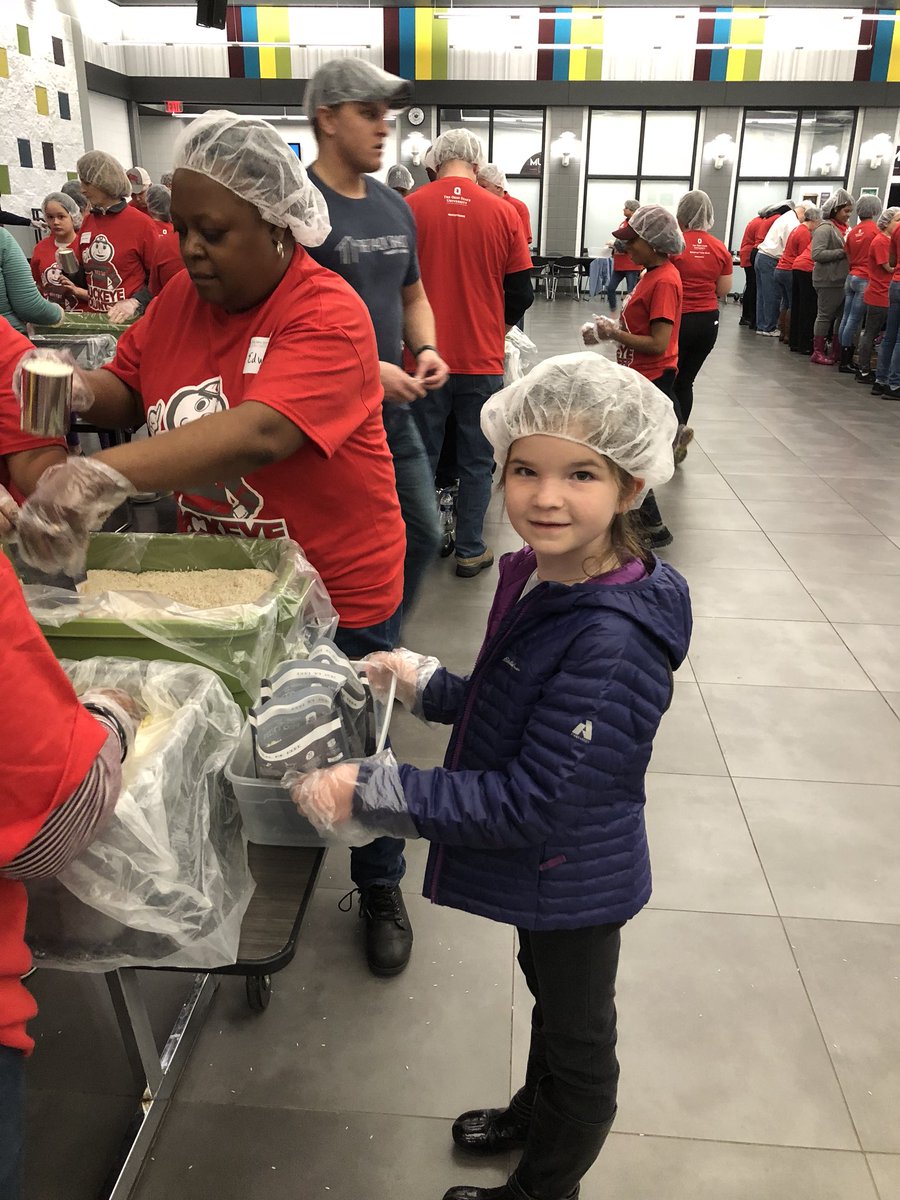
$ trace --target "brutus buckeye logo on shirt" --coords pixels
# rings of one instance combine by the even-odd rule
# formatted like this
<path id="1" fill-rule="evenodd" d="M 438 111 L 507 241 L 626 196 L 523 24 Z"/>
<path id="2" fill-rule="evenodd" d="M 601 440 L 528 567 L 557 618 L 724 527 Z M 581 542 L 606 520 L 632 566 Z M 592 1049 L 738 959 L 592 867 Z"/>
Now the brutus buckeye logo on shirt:
<path id="1" fill-rule="evenodd" d="M 125 290 L 119 273 L 114 264 L 115 248 L 105 235 L 99 233 L 83 251 L 82 260 L 88 287 L 91 309 L 105 312 L 113 303 L 126 299 Z"/>
<path id="2" fill-rule="evenodd" d="M 41 291 L 49 299 L 57 303 L 69 312 L 77 309 L 78 299 L 74 294 L 65 290 L 62 282 L 67 278 L 57 262 L 51 262 L 41 274 Z"/>
<path id="3" fill-rule="evenodd" d="M 280 520 L 257 520 L 264 504 L 264 498 L 242 478 L 200 486 L 187 495 L 179 495 L 179 505 L 187 517 L 190 532 L 241 534 L 247 536 L 287 536 L 286 524 Z M 158 401 L 147 412 L 147 427 L 153 436 L 175 430 L 202 418 L 227 411 L 230 407 L 220 376 L 207 378 L 196 384 L 189 385 L 174 392 L 167 401 Z"/>

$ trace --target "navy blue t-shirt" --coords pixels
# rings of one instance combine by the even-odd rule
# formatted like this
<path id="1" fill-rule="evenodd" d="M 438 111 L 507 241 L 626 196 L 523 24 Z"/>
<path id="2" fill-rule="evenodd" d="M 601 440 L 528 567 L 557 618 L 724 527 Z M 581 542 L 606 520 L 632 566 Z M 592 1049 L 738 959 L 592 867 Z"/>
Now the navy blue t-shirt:
<path id="1" fill-rule="evenodd" d="M 402 289 L 417 282 L 420 276 L 416 250 L 416 226 L 411 210 L 398 194 L 373 178 L 366 177 L 366 197 L 358 199 L 349 198 L 329 188 L 310 167 L 308 174 L 326 200 L 332 231 L 321 246 L 307 248 L 307 252 L 320 264 L 343 277 L 361 297 L 369 311 L 374 326 L 380 360 L 402 366 L 403 336 L 403 312 Z"/>

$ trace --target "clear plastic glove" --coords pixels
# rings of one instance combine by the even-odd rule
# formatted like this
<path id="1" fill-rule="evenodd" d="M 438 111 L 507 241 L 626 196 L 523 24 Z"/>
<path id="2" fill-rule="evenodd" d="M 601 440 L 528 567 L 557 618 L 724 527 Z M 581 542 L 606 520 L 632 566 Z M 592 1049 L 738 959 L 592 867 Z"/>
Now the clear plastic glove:
<path id="1" fill-rule="evenodd" d="M 593 346 L 599 344 L 600 339 L 597 333 L 596 326 L 596 317 L 595 320 L 583 324 L 580 331 L 584 345 L 589 346 Z"/>
<path id="2" fill-rule="evenodd" d="M 19 401 L 22 397 L 22 379 L 23 367 L 27 362 L 37 360 L 57 362 L 71 366 L 74 370 L 71 409 L 75 413 L 87 411 L 94 401 L 94 394 L 88 378 L 70 351 L 47 348 L 34 348 L 24 353 L 17 363 L 13 375 L 13 393 Z"/>
<path id="3" fill-rule="evenodd" d="M 353 846 L 365 845 L 381 836 L 414 838 L 419 836 L 408 810 L 396 760 L 389 750 L 372 757 L 305 774 L 287 772 L 283 781 L 300 813 L 308 819 L 320 835 L 330 841 Z"/>
<path id="4" fill-rule="evenodd" d="M 403 648 L 388 652 L 377 652 L 368 656 L 363 660 L 366 675 L 373 693 L 377 699 L 383 702 L 387 700 L 392 677 L 397 679 L 396 696 L 414 716 L 424 720 L 423 703 L 424 693 L 428 683 L 435 672 L 441 665 L 437 658 L 421 655 Z"/>
<path id="5" fill-rule="evenodd" d="M 70 576 L 81 574 L 84 568 L 89 534 L 100 527 L 107 516 L 127 498 L 136 492 L 135 487 L 121 474 L 95 458 L 70 457 L 66 462 L 49 468 L 40 478 L 36 488 L 20 511 L 16 533 L 22 556 L 27 563 L 47 573 L 62 571 Z"/>
<path id="6" fill-rule="evenodd" d="M 133 696 L 119 689 L 96 689 L 80 694 L 79 699 L 83 705 L 90 705 L 114 718 L 110 723 L 117 733 L 121 730 L 125 740 L 122 746 L 123 758 L 133 751 L 136 733 L 145 713 Z"/>
<path id="7" fill-rule="evenodd" d="M 134 298 L 115 302 L 107 311 L 107 316 L 112 323 L 122 323 L 129 320 L 136 315 L 139 308 L 139 301 Z"/>
<path id="8" fill-rule="evenodd" d="M 14 530 L 19 516 L 19 506 L 6 488 L 0 485 L 0 538 L 8 537 Z"/>
<path id="9" fill-rule="evenodd" d="M 617 322 L 601 315 L 594 314 L 592 321 L 584 324 L 581 330 L 584 345 L 596 345 L 604 341 L 612 340 L 615 332 L 619 327 Z"/>

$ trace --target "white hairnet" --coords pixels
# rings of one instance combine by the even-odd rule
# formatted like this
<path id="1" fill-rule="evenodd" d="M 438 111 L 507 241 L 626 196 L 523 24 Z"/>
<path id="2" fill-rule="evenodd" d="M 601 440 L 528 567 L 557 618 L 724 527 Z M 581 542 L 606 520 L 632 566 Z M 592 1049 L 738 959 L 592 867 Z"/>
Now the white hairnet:
<path id="1" fill-rule="evenodd" d="M 835 193 L 824 202 L 822 209 L 824 219 L 828 220 L 832 218 L 838 209 L 848 204 L 854 205 L 853 199 L 849 192 L 842 188 L 838 188 Z"/>
<path id="2" fill-rule="evenodd" d="M 392 108 L 403 108 L 409 104 L 412 93 L 412 83 L 387 72 L 367 61 L 358 58 L 346 57 L 329 60 L 317 69 L 308 82 L 304 94 L 304 106 L 307 117 L 313 122 L 318 107 L 333 107 L 342 103 L 380 101 L 390 103 Z"/>
<path id="3" fill-rule="evenodd" d="M 90 204 L 82 192 L 79 180 L 71 180 L 63 184 L 60 190 L 62 194 L 66 195 L 73 199 L 83 214 L 86 210 L 90 208 Z"/>
<path id="4" fill-rule="evenodd" d="M 821 209 L 817 206 L 810 204 L 805 204 L 805 214 L 804 219 L 806 222 L 821 221 Z"/>
<path id="5" fill-rule="evenodd" d="M 636 212 L 641 206 L 640 201 L 636 198 L 632 198 L 625 201 L 623 205 L 623 209 L 631 213 Z"/>
<path id="6" fill-rule="evenodd" d="M 682 229 L 691 230 L 708 231 L 714 223 L 714 211 L 712 202 L 708 194 L 700 190 L 692 190 L 685 194 L 679 202 L 677 210 L 677 221 Z"/>
<path id="7" fill-rule="evenodd" d="M 876 195 L 863 195 L 856 202 L 856 210 L 859 221 L 876 219 L 882 211 L 883 205 L 881 199 Z"/>
<path id="8" fill-rule="evenodd" d="M 171 193 L 168 187 L 161 184 L 151 184 L 147 189 L 146 201 L 148 213 L 158 221 L 171 222 Z"/>
<path id="9" fill-rule="evenodd" d="M 77 202 L 68 194 L 61 192 L 51 192 L 43 200 L 42 208 L 45 212 L 48 203 L 56 203 L 66 210 L 72 218 L 74 229 L 79 229 L 82 223 L 82 212 Z"/>
<path id="10" fill-rule="evenodd" d="M 437 171 L 449 161 L 460 160 L 476 166 L 484 160 L 484 154 L 481 141 L 468 129 L 458 128 L 443 132 L 435 141 L 432 149 Z"/>
<path id="11" fill-rule="evenodd" d="M 296 242 L 306 246 L 319 246 L 327 237 L 331 229 L 325 199 L 312 183 L 300 161 L 272 125 L 258 118 L 237 115 L 222 109 L 205 112 L 189 124 L 179 137 L 174 150 L 174 169 L 187 169 L 211 178 L 257 208 L 264 220 L 281 228 L 289 228 Z"/>
<path id="12" fill-rule="evenodd" d="M 87 152 L 77 160 L 76 169 L 80 180 L 113 197 L 123 198 L 131 196 L 131 185 L 121 164 L 111 155 L 103 151 L 93 150 Z"/>
<path id="13" fill-rule="evenodd" d="M 671 254 L 679 254 L 684 248 L 684 239 L 675 217 L 666 209 L 658 205 L 646 205 L 639 208 L 629 217 L 627 223 L 635 233 L 649 243 L 658 253 Z M 619 234 L 617 229 L 613 234 Z"/>
<path id="14" fill-rule="evenodd" d="M 505 174 L 494 163 L 485 163 L 480 168 L 478 172 L 478 179 L 493 185 L 498 186 L 506 190 L 507 182 Z"/>
<path id="15" fill-rule="evenodd" d="M 415 186 L 415 182 L 411 173 L 403 164 L 396 164 L 390 168 L 387 174 L 386 183 L 389 188 L 402 188 L 410 190 Z"/>
<path id="16" fill-rule="evenodd" d="M 672 403 L 657 387 L 633 369 L 617 365 L 600 354 L 581 352 L 550 358 L 535 366 L 530 373 L 493 395 L 481 409 L 481 428 L 494 449 L 494 458 L 502 469 L 513 441 L 531 435 L 550 435 L 580 444 L 607 458 L 634 477 L 644 479 L 645 487 L 630 507 L 638 507 L 647 490 L 668 481 L 675 471 L 672 447 L 678 424 Z"/>
<path id="17" fill-rule="evenodd" d="M 885 231 L 891 223 L 900 213 L 900 207 L 890 207 L 881 213 L 877 220 L 877 226 L 880 230 Z"/>

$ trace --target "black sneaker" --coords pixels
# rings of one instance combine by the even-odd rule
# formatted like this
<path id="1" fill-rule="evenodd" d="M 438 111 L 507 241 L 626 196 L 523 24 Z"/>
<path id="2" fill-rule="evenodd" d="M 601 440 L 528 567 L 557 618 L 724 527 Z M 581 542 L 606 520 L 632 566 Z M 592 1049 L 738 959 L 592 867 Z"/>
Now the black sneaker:
<path id="1" fill-rule="evenodd" d="M 871 394 L 875 396 L 881 396 L 885 390 L 885 385 L 875 382 L 871 389 Z"/>
<path id="2" fill-rule="evenodd" d="M 856 382 L 862 385 L 870 385 L 875 383 L 875 374 L 871 370 L 863 372 L 858 370 L 856 377 Z"/>
<path id="3" fill-rule="evenodd" d="M 372 973 L 379 976 L 390 976 L 398 974 L 405 969 L 410 959 L 413 940 L 413 933 L 400 887 L 373 885 L 361 892 L 359 914 L 366 922 L 365 941 L 367 962 Z"/>
<path id="4" fill-rule="evenodd" d="M 896 401 L 900 400 L 900 387 L 894 388 L 885 385 L 882 391 L 882 399 Z"/>

